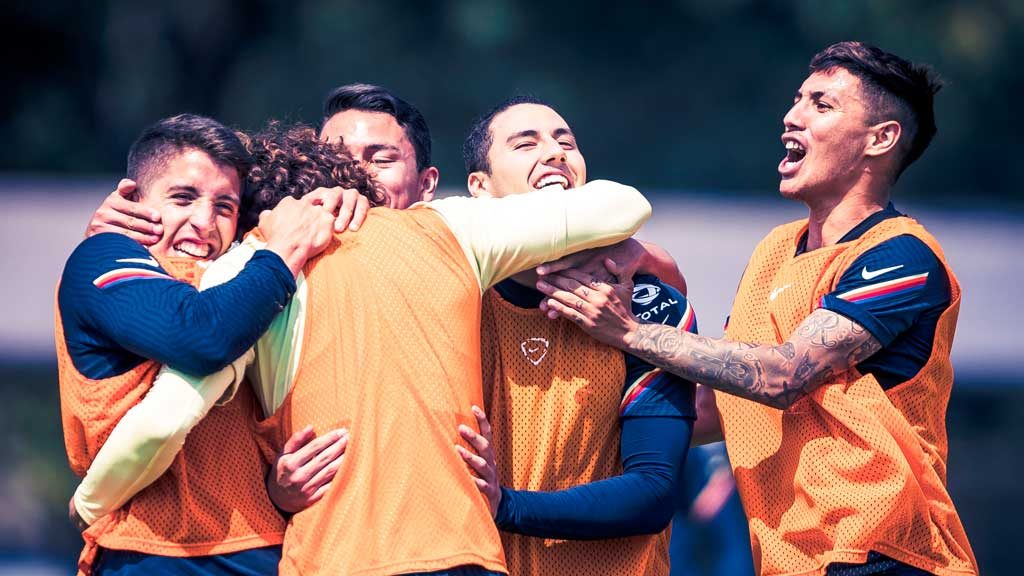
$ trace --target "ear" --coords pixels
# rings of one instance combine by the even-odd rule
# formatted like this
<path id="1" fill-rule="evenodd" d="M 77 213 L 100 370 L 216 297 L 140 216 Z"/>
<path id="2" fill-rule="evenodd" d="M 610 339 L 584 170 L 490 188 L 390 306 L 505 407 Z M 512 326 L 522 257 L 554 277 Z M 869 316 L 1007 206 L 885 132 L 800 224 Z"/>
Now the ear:
<path id="1" fill-rule="evenodd" d="M 894 151 L 902 135 L 902 128 L 898 121 L 892 120 L 872 126 L 869 133 L 867 147 L 864 154 L 873 157 L 879 157 Z"/>
<path id="2" fill-rule="evenodd" d="M 490 186 L 491 186 L 490 177 L 488 174 L 482 171 L 477 171 L 469 174 L 467 180 L 467 186 L 470 194 L 474 197 L 491 197 Z"/>
<path id="3" fill-rule="evenodd" d="M 439 171 L 435 166 L 430 166 L 420 172 L 419 179 L 420 197 L 421 201 L 428 202 L 433 199 L 439 182 Z"/>

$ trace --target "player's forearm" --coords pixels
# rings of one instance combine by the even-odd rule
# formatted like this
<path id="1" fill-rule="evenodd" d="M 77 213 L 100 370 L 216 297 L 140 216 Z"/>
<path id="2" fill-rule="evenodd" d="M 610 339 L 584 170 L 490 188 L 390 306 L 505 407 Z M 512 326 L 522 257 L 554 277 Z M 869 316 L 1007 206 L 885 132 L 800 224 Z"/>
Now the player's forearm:
<path id="1" fill-rule="evenodd" d="M 500 530 L 534 537 L 579 540 L 605 539 L 657 533 L 667 527 L 672 515 L 672 487 L 668 481 L 654 477 L 618 477 L 559 492 L 529 492 L 502 488 L 502 500 L 496 521 Z"/>
<path id="2" fill-rule="evenodd" d="M 559 208 L 564 211 L 566 225 L 564 254 L 548 254 L 546 258 L 535 264 L 582 250 L 596 247 L 607 246 L 631 237 L 650 218 L 652 211 L 651 205 L 637 189 L 608 181 L 594 181 L 582 188 L 560 192 L 563 203 Z"/>
<path id="3" fill-rule="evenodd" d="M 674 487 L 683 467 L 693 421 L 672 417 L 644 417 L 624 419 L 621 447 L 624 471 L 621 475 L 558 491 L 526 491 L 503 488 L 496 521 L 500 529 L 536 537 L 582 540 L 614 538 L 657 533 L 667 526 L 673 513 Z"/>
<path id="4" fill-rule="evenodd" d="M 121 418 L 97 454 L 74 495 L 74 504 L 81 518 L 89 524 L 119 508 L 129 499 L 161 476 L 170 466 L 181 449 L 187 435 L 231 385 L 240 382 L 246 362 L 251 358 L 251 352 L 222 370 L 204 378 L 195 378 L 165 368 L 161 371 L 147 395 Z"/>
<path id="5" fill-rule="evenodd" d="M 635 188 L 605 181 L 594 181 L 578 189 L 566 190 L 547 189 L 496 199 L 447 198 L 430 204 L 444 219 L 460 244 L 484 289 L 511 275 L 580 250 L 610 245 L 632 236 L 651 215 L 650 203 Z"/>
<path id="6" fill-rule="evenodd" d="M 787 408 L 809 389 L 811 384 L 821 380 L 824 374 L 805 359 L 797 359 L 794 345 L 788 342 L 780 345 L 760 345 L 709 338 L 684 332 L 669 326 L 641 323 L 635 330 L 626 351 L 685 379 L 763 404 L 782 409 Z"/>

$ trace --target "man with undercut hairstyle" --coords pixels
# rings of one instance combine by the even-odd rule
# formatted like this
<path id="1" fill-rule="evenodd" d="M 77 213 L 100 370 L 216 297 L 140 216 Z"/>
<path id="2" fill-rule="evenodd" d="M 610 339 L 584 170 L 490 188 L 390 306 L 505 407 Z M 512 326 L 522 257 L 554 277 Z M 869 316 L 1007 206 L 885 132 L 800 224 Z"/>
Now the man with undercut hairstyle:
<path id="1" fill-rule="evenodd" d="M 978 565 L 946 486 L 947 450 L 945 414 L 954 378 L 949 356 L 960 304 L 960 288 L 936 240 L 918 222 L 898 212 L 890 201 L 891 189 L 901 173 L 924 152 L 936 131 L 932 99 L 940 86 L 928 69 L 866 44 L 842 41 L 813 56 L 809 73 L 783 120 L 786 154 L 778 166 L 781 195 L 805 203 L 809 218 L 777 227 L 756 248 L 739 285 L 724 339 L 699 338 L 672 327 L 640 322 L 629 312 L 629 283 L 609 287 L 582 274 L 549 278 L 539 286 L 552 297 L 550 309 L 579 323 L 594 336 L 672 372 L 716 390 L 710 412 L 701 415 L 697 433 L 706 441 L 723 434 L 748 518 L 757 572 L 767 575 L 977 575 Z"/>
<path id="2" fill-rule="evenodd" d="M 439 170 L 431 164 L 431 137 L 427 123 L 418 109 L 385 88 L 368 84 L 356 83 L 338 87 L 331 91 L 325 99 L 320 134 L 321 138 L 329 142 L 343 142 L 355 159 L 367 167 L 377 182 L 388 192 L 390 208 L 404 209 L 416 202 L 432 200 L 438 184 Z"/>
<path id="3" fill-rule="evenodd" d="M 549 322 L 538 306 L 544 295 L 535 290 L 536 274 L 530 270 L 498 283 L 485 294 L 481 330 L 486 419 L 479 413 L 481 435 L 466 426 L 459 431 L 479 453 L 458 449 L 480 477 L 478 483 L 492 504 L 512 576 L 559 574 L 564 576 L 629 575 L 667 575 L 669 570 L 667 526 L 672 516 L 675 484 L 680 476 L 695 416 L 693 385 L 622 352 L 596 341 L 567 321 Z M 543 189 L 568 193 L 587 182 L 587 167 L 572 129 L 550 105 L 534 97 L 520 96 L 502 102 L 476 120 L 463 146 L 469 189 L 473 196 L 501 198 Z M 632 309 L 650 320 L 695 332 L 697 319 L 684 294 L 650 274 L 638 274 Z M 648 268 L 654 263 L 640 245 L 632 241 L 604 254 Z"/>
<path id="4" fill-rule="evenodd" d="M 181 114 L 147 127 L 129 150 L 127 175 L 134 183 L 131 195 L 138 204 L 160 214 L 163 227 L 159 241 L 148 248 L 121 234 L 97 234 L 79 244 L 67 261 L 57 293 L 56 335 L 64 438 L 71 468 L 80 476 L 95 465 L 112 472 L 102 482 L 84 481 L 70 504 L 72 514 L 89 526 L 83 534 L 86 544 L 78 565 L 80 572 L 118 575 L 168 573 L 213 574 L 267 573 L 276 569 L 285 525 L 264 488 L 265 466 L 248 423 L 255 401 L 245 386 L 231 394 L 202 397 L 203 391 L 186 387 L 186 395 L 172 396 L 167 388 L 153 384 L 162 363 L 198 375 L 223 368 L 236 383 L 242 373 L 236 357 L 253 345 L 294 292 L 296 275 L 307 259 L 327 246 L 334 218 L 329 211 L 305 201 L 289 200 L 260 219 L 268 242 L 232 281 L 200 293 L 194 287 L 203 272 L 200 262 L 221 256 L 234 240 L 239 209 L 249 201 L 242 185 L 252 165 L 252 158 L 235 133 L 212 119 Z M 164 454 L 168 473 L 140 484 L 136 475 L 121 469 L 108 457 L 122 448 L 111 435 L 115 427 L 137 426 L 156 435 L 141 437 L 142 449 L 128 453 L 131 464 L 164 458 L 153 444 L 166 431 L 175 450 Z M 183 448 L 185 428 L 162 428 L 139 409 L 143 403 L 154 404 L 169 417 L 179 415 L 198 422 Z"/>

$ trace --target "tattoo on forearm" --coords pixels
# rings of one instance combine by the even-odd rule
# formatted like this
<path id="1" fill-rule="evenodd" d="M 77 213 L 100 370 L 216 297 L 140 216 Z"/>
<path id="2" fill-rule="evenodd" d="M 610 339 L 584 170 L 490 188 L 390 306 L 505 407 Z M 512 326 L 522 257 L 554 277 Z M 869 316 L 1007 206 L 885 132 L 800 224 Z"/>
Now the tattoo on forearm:
<path id="1" fill-rule="evenodd" d="M 641 324 L 632 343 L 633 352 L 650 363 L 686 378 L 726 392 L 779 408 L 786 408 L 802 396 L 872 355 L 881 348 L 880 343 L 860 326 L 830 313 L 814 313 L 800 326 L 792 341 L 777 345 L 760 345 L 743 342 L 732 342 L 684 333 L 673 327 L 656 324 Z"/>

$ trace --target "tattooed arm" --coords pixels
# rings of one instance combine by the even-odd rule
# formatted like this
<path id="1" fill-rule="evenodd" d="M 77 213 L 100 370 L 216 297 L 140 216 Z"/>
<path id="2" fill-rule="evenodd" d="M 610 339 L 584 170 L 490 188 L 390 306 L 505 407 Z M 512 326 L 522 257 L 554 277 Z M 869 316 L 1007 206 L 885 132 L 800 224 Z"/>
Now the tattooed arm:
<path id="1" fill-rule="evenodd" d="M 593 337 L 686 379 L 769 406 L 785 409 L 836 374 L 844 372 L 881 349 L 881 343 L 862 326 L 837 313 L 823 309 L 816 310 L 800 324 L 788 341 L 777 345 L 762 345 L 711 338 L 687 333 L 670 326 L 640 323 L 632 314 L 629 306 L 633 285 L 627 280 L 620 284 L 606 284 L 574 271 L 567 271 L 562 275 L 547 276 L 536 286 L 551 298 L 545 303 L 550 317 L 561 315 L 575 322 Z M 608 268 L 617 276 L 614 262 Z"/>

